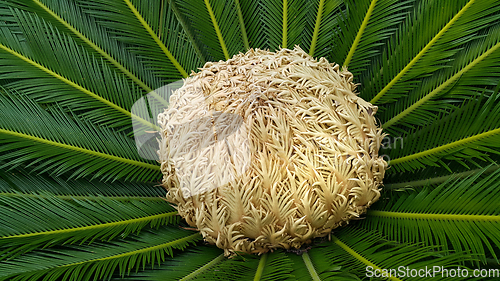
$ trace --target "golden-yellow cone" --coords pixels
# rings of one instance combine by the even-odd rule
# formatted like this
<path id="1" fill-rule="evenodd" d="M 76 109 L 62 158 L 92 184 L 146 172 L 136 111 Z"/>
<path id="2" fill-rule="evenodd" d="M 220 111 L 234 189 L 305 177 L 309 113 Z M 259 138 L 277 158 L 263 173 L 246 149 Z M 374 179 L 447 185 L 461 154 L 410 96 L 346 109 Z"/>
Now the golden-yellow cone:
<path id="1" fill-rule="evenodd" d="M 225 250 L 227 256 L 236 252 L 263 253 L 275 248 L 299 248 L 313 238 L 328 235 L 331 231 L 363 213 L 380 195 L 380 186 L 388 164 L 377 154 L 383 135 L 374 118 L 377 108 L 356 95 L 351 73 L 324 59 L 315 60 L 297 46 L 294 50 L 284 49 L 274 52 L 252 49 L 227 61 L 209 62 L 198 72 L 186 79 L 184 85 L 171 96 L 169 108 L 157 118 L 163 129 L 159 153 L 168 201 L 176 205 L 180 215 L 201 232 L 205 240 Z"/>

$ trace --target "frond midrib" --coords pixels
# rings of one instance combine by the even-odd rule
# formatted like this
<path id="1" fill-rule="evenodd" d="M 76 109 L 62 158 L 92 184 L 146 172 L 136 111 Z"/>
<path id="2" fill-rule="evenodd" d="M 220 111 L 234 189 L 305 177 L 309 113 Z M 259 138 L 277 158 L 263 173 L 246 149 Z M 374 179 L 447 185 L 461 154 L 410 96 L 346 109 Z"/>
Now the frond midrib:
<path id="1" fill-rule="evenodd" d="M 310 255 L 306 252 L 305 251 L 302 255 L 302 258 L 304 262 L 312 280 L 315 281 L 321 281 L 321 280 L 318 274 L 315 269 L 311 259 L 309 256 Z"/>
<path id="2" fill-rule="evenodd" d="M 109 228 L 123 225 L 132 224 L 170 217 L 177 215 L 176 211 L 171 212 L 154 215 L 147 216 L 138 218 L 128 219 L 120 221 L 86 226 L 61 229 L 56 230 L 44 231 L 23 234 L 13 235 L 6 236 L 0 237 L 0 241 L 1 240 L 32 237 L 38 236 L 49 235 L 55 235 L 83 231 L 98 229 L 103 228 Z"/>
<path id="3" fill-rule="evenodd" d="M 409 155 L 402 157 L 389 160 L 391 165 L 395 165 L 421 158 L 427 156 L 445 151 L 445 150 L 455 148 L 466 144 L 472 142 L 480 140 L 500 133 L 500 128 L 495 129 L 491 130 L 472 136 L 450 143 L 443 145 L 430 149 Z"/>
<path id="4" fill-rule="evenodd" d="M 120 201 L 140 200 L 151 201 L 160 201 L 165 200 L 160 197 L 144 196 L 114 196 L 108 195 L 105 197 L 113 200 Z M 82 200 L 88 200 L 92 201 L 99 200 L 99 197 L 93 196 L 69 195 L 51 195 L 50 197 L 55 197 L 65 201 Z M 0 192 L 0 197 L 4 196 L 7 197 L 21 197 L 42 198 L 50 198 L 47 196 L 37 194 L 19 193 Z"/>
<path id="5" fill-rule="evenodd" d="M 332 235 L 332 241 L 356 259 L 364 264 L 368 266 L 370 266 L 374 269 L 382 270 L 380 267 L 370 261 L 359 254 L 353 249 L 352 249 L 347 245 L 338 239 L 336 236 Z M 391 276 L 387 278 L 391 279 L 389 280 L 399 281 L 403 281 L 397 277 Z"/>
<path id="6" fill-rule="evenodd" d="M 283 0 L 283 9 L 282 28 L 282 48 L 287 48 L 288 30 L 288 2 L 287 0 Z"/>
<path id="7" fill-rule="evenodd" d="M 472 221 L 470 222 L 479 221 L 500 221 L 500 216 L 496 215 L 475 215 L 453 214 L 429 213 L 421 213 L 399 212 L 386 211 L 374 210 L 369 210 L 367 213 L 368 216 L 384 217 L 388 218 L 407 219 L 435 220 Z"/>
<path id="8" fill-rule="evenodd" d="M 159 166 L 151 164 L 129 159 L 107 154 L 91 150 L 62 143 L 49 140 L 43 138 L 37 137 L 30 135 L 0 128 L 0 133 L 8 134 L 12 136 L 29 140 L 53 146 L 75 151 L 94 156 L 114 161 L 136 166 L 153 170 L 160 170 Z"/>
<path id="9" fill-rule="evenodd" d="M 148 33 L 168 58 L 184 78 L 188 77 L 188 74 L 160 39 L 145 20 L 133 4 L 128 0 L 123 0 L 137 19 L 143 26 Z"/>
<path id="10" fill-rule="evenodd" d="M 203 64 L 205 64 L 206 60 L 206 59 L 200 48 L 196 42 L 195 38 L 194 37 L 185 20 L 183 19 L 179 9 L 178 9 L 174 0 L 168 0 L 169 5 L 172 11 L 181 25 L 183 29 L 186 33 L 186 35 L 193 46 L 195 52 Z"/>
<path id="11" fill-rule="evenodd" d="M 405 73 L 409 71 L 412 66 L 433 46 L 442 36 L 465 12 L 474 2 L 476 0 L 470 0 L 442 29 L 431 39 L 431 40 L 401 71 L 369 102 L 374 104 L 388 92 L 404 75 Z"/>
<path id="12" fill-rule="evenodd" d="M 355 52 L 363 34 L 367 26 L 373 11 L 377 2 L 377 0 L 372 0 L 366 14 L 354 40 L 352 44 L 348 54 L 345 60 L 344 61 L 343 66 L 347 68 Z"/>
<path id="13" fill-rule="evenodd" d="M 63 19 L 47 6 L 38 0 L 33 0 L 33 2 L 39 6 L 58 21 L 72 32 L 79 38 L 87 44 L 93 49 L 105 58 L 112 64 L 116 67 L 136 83 L 147 92 L 152 92 L 153 90 L 140 79 L 120 63 L 104 50 L 98 46 L 84 35 L 80 32 L 68 22 Z"/>
<path id="14" fill-rule="evenodd" d="M 209 0 L 204 0 L 206 7 L 212 22 L 213 26 L 215 30 L 220 44 L 226 60 L 229 60 L 229 55 L 223 36 L 221 32 L 214 13 L 211 7 Z"/>
<path id="15" fill-rule="evenodd" d="M 458 173 L 437 177 L 411 181 L 406 182 L 392 183 L 388 184 L 384 184 L 384 189 L 395 189 L 409 187 L 418 187 L 437 184 L 443 183 L 453 177 L 458 178 L 464 178 L 471 175 L 475 174 L 483 170 L 483 168 L 479 169 L 476 169 Z M 495 165 L 483 171 L 486 173 L 494 172 L 495 170 L 499 169 L 499 165 Z"/>
<path id="16" fill-rule="evenodd" d="M 28 63 L 37 68 L 61 81 L 68 85 L 101 102 L 120 112 L 128 117 L 133 118 L 143 124 L 156 130 L 159 130 L 159 127 L 140 117 L 134 114 L 114 103 L 104 98 L 74 82 L 53 71 L 38 63 L 25 56 L 6 46 L 0 43 L 0 49 L 1 49 L 13 55 L 27 63 Z"/>
<path id="17" fill-rule="evenodd" d="M 465 73 L 471 69 L 477 64 L 493 53 L 495 51 L 500 48 L 500 41 L 488 50 L 475 59 L 435 89 L 426 95 L 406 109 L 392 118 L 382 125 L 382 129 L 386 129 L 396 124 L 399 120 L 403 118 L 431 99 L 440 92 L 460 78 Z"/>
<path id="18" fill-rule="evenodd" d="M 238 18 L 240 25 L 244 46 L 246 50 L 250 49 L 248 38 L 246 30 L 242 12 L 240 2 L 239 4 L 239 0 L 235 0 L 235 4 L 237 12 Z"/>
<path id="19" fill-rule="evenodd" d="M 263 272 L 266 264 L 268 254 L 266 251 L 261 257 L 259 261 L 258 267 L 257 267 L 255 275 L 253 280 L 256 281 L 260 281 L 262 277 Z"/>
<path id="20" fill-rule="evenodd" d="M 319 31 L 321 23 L 323 11 L 323 8 L 325 0 L 320 0 L 317 13 L 315 25 L 311 42 L 309 54 L 310 56 L 314 56 L 315 49 L 319 33 Z"/>
<path id="21" fill-rule="evenodd" d="M 197 276 L 198 276 L 210 268 L 221 262 L 225 259 L 224 254 L 221 254 L 206 264 L 197 269 L 184 277 L 178 281 L 186 281 L 191 280 Z"/>
<path id="22" fill-rule="evenodd" d="M 64 265 L 61 267 L 67 267 L 74 266 L 82 264 L 89 263 L 106 260 L 122 258 L 127 256 L 131 256 L 136 254 L 140 254 L 146 252 L 151 252 L 157 250 L 174 246 L 177 244 L 181 244 L 184 242 L 189 242 L 201 237 L 201 233 L 196 233 L 191 235 L 172 241 L 149 247 L 120 254 L 106 257 L 102 258 L 95 259 Z"/>

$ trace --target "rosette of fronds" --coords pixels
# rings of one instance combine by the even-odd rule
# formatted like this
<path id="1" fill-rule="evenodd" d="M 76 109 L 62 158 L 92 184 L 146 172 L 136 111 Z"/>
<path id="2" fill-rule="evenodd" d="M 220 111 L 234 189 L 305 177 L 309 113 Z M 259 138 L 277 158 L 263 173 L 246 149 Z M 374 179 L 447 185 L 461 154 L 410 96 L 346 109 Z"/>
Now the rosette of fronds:
<path id="1" fill-rule="evenodd" d="M 228 0 L 0 0 L 0 280 L 339 280 L 366 279 L 366 268 L 378 269 L 434 267 L 498 270 L 500 250 L 500 173 L 497 166 L 500 150 L 500 2 L 495 0 Z M 387 136 L 382 139 L 378 155 L 388 162 L 382 186 L 378 177 L 350 175 L 351 193 L 342 195 L 328 175 L 339 160 L 374 157 L 377 147 L 362 148 L 369 154 L 344 153 L 362 142 L 338 149 L 340 157 L 325 157 L 329 152 L 328 133 L 337 115 L 358 135 L 356 121 L 375 122 Z M 183 162 L 160 162 L 144 155 L 156 155 L 157 147 L 149 146 L 159 139 L 163 150 L 170 146 L 164 133 L 170 130 L 188 131 L 194 125 L 201 129 L 210 127 L 213 134 L 187 135 L 180 147 L 193 145 L 193 154 L 219 146 L 220 152 L 214 163 L 228 166 L 221 174 L 200 174 L 200 183 L 211 177 L 221 188 L 205 185 L 191 186 L 214 196 L 186 201 L 182 190 L 188 178 L 170 173 Z M 153 109 L 133 112 L 134 103 L 147 100 L 162 87 L 183 80 L 200 83 L 200 105 L 207 106 L 206 113 L 162 128 Z M 274 76 L 254 73 L 243 79 L 229 75 L 225 84 L 227 70 L 217 71 L 235 56 L 240 59 L 257 54 L 273 57 L 280 53 L 299 57 L 309 68 L 284 60 L 268 67 L 284 68 Z M 238 88 L 247 84 L 267 87 L 227 93 L 205 89 L 220 87 Z M 232 253 L 241 250 L 268 252 L 261 254 L 236 254 L 230 260 L 217 245 L 219 240 Z M 325 88 L 320 80 L 327 71 L 331 74 L 340 85 Z M 359 105 L 357 119 L 341 112 L 341 107 Z M 224 180 L 240 174 L 250 178 L 230 186 Z M 239 102 L 237 96 L 253 92 L 266 94 Z M 285 233 L 297 217 L 303 217 L 293 233 Z M 136 140 L 145 136 L 150 140 L 138 150 Z M 236 68 L 230 73 L 251 73 L 253 68 Z M 352 97 L 351 103 L 335 104 L 340 97 Z M 348 226 L 334 227 L 355 213 Z M 271 192 L 260 195 L 257 187 L 268 186 Z M 471 280 L 471 276 L 449 277 L 445 280 Z M 299 46 L 312 60 L 299 51 L 279 51 Z M 231 143 L 241 144 L 236 151 L 227 150 Z M 282 193 L 295 176 L 296 185 Z M 328 95 L 333 88 L 342 89 L 338 95 Z M 191 143 L 206 138 L 205 146 Z M 391 280 L 413 280 L 402 275 Z M 136 123 L 144 129 L 139 132 L 133 130 Z M 201 77 L 215 79 L 207 85 Z M 328 210 L 328 199 L 337 207 Z M 170 106 L 165 98 L 161 111 Z M 223 199 L 215 190 L 226 191 Z M 175 207 L 165 200 L 179 201 Z M 240 211 L 243 219 L 231 215 Z M 324 64 L 317 73 L 311 69 Z M 348 214 L 336 222 L 338 214 Z M 264 222 L 257 220 L 269 213 Z M 482 279 L 496 280 L 494 275 Z"/>

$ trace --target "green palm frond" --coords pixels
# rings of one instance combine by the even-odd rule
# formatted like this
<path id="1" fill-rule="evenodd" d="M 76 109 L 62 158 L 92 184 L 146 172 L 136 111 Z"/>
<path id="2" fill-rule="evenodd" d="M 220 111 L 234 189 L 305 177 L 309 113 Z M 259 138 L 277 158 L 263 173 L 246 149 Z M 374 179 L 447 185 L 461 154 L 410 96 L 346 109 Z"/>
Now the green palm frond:
<path id="1" fill-rule="evenodd" d="M 314 6 L 317 9 L 309 9 L 308 16 L 312 18 L 306 21 L 311 27 L 306 26 L 301 45 L 306 49 L 311 56 L 323 57 L 326 56 L 331 49 L 331 42 L 335 33 L 335 30 L 339 25 L 338 21 L 341 19 L 336 16 L 337 15 L 336 11 L 340 11 L 342 5 L 342 1 L 330 1 L 320 0 L 316 2 Z"/>
<path id="2" fill-rule="evenodd" d="M 263 280 L 289 280 L 294 278 L 291 274 L 293 263 L 285 256 L 283 252 L 279 251 L 280 252 L 269 253 L 258 257 L 246 255 L 220 263 L 211 268 L 209 272 L 204 273 L 205 278 L 211 280 Z"/>
<path id="3" fill-rule="evenodd" d="M 480 37 L 479 31 L 486 29 L 499 19 L 496 13 L 496 8 L 491 1 L 450 1 L 446 2 L 426 1 L 419 2 L 402 25 L 391 39 L 387 49 L 374 65 L 368 76 L 363 78 L 367 80 L 363 86 L 363 97 L 375 104 L 384 104 L 394 102 L 401 98 L 406 96 L 420 85 L 421 79 L 441 71 L 459 50 L 472 40 Z M 384 76 L 380 75 L 382 68 Z M 447 9 L 442 9 L 445 4 Z"/>
<path id="4" fill-rule="evenodd" d="M 16 1 L 17 7 L 35 12 L 68 32 L 72 37 L 80 39 L 83 44 L 105 58 L 149 93 L 153 89 L 150 84 L 156 88 L 167 82 L 171 82 L 186 76 L 188 70 L 199 64 L 200 55 L 196 53 L 195 41 L 190 41 L 193 37 L 186 34 L 174 12 L 166 3 L 157 1 L 148 3 L 137 1 L 122 1 L 118 2 L 108 1 L 48 1 L 40 0 Z M 130 43 L 132 39 L 135 45 L 140 42 L 144 48 L 128 48 L 119 44 L 121 42 Z M 160 12 L 162 15 L 152 17 L 151 11 Z M 141 51 L 145 49 L 149 52 Z"/>
<path id="5" fill-rule="evenodd" d="M 396 25 L 401 23 L 408 12 L 408 6 L 412 1 L 388 1 L 365 0 L 361 1 L 345 1 L 346 11 L 345 18 L 340 23 L 340 31 L 335 37 L 334 49 L 330 54 L 330 61 L 334 61 L 346 67 L 355 75 L 366 69 L 372 58 L 380 53 L 379 47 L 394 33 Z M 341 13 L 340 16 L 344 17 Z"/>
<path id="6" fill-rule="evenodd" d="M 500 167 L 497 165 L 489 165 L 484 168 L 470 169 L 464 169 L 464 165 L 451 163 L 448 167 L 455 172 L 451 173 L 447 170 L 440 170 L 435 167 L 428 168 L 417 172 L 404 172 L 396 174 L 397 173 L 390 174 L 388 177 L 390 184 L 384 184 L 384 190 L 389 191 L 400 191 L 408 189 L 414 189 L 420 187 L 428 186 L 435 187 L 452 178 L 464 178 L 480 172 L 484 169 L 483 175 L 496 171 Z M 497 161 L 498 157 L 496 157 Z"/>
<path id="7" fill-rule="evenodd" d="M 262 10 L 263 8 L 260 0 L 235 0 L 235 4 L 237 9 L 239 21 L 240 19 L 238 8 L 242 9 L 241 10 L 241 17 L 243 21 L 243 25 L 240 21 L 239 25 L 244 27 L 244 33 L 242 29 L 242 37 L 244 42 L 245 48 L 247 48 L 245 39 L 245 35 L 248 41 L 248 47 L 263 46 L 268 46 L 266 35 L 261 31 Z"/>
<path id="8" fill-rule="evenodd" d="M 319 257 L 314 252 L 305 252 L 299 255 L 291 254 L 287 257 L 293 261 L 293 269 L 292 273 L 294 277 L 294 280 L 303 281 L 307 281 L 311 280 L 316 281 L 325 280 L 354 281 L 362 280 L 359 277 L 352 273 L 353 272 L 346 267 L 338 265 L 321 265 L 323 257 Z M 314 255 L 314 261 L 312 260 Z"/>
<path id="9" fill-rule="evenodd" d="M 305 280 L 309 281 L 310 280 L 315 280 L 313 281 L 321 280 L 316 269 L 312 263 L 308 253 L 304 253 L 301 255 L 288 255 L 288 257 L 293 263 L 293 272 L 294 280 L 302 281 Z M 305 261 L 305 260 L 307 260 L 307 265 Z"/>
<path id="10" fill-rule="evenodd" d="M 425 188 L 416 192 L 403 193 L 399 198 L 395 198 L 386 203 L 380 203 L 375 207 L 368 211 L 367 218 L 363 223 L 367 228 L 379 230 L 391 239 L 409 243 L 422 242 L 426 245 L 441 247 L 446 250 L 452 250 L 456 252 L 463 252 L 477 257 L 484 263 L 488 256 L 494 257 L 497 263 L 500 244 L 498 233 L 500 229 L 500 218 L 499 214 L 500 190 L 499 186 L 500 169 L 479 180 L 480 172 L 461 180 L 449 180 L 433 189 Z"/>
<path id="11" fill-rule="evenodd" d="M 211 1 L 207 0 L 201 1 L 190 0 L 188 1 L 176 1 L 176 4 L 189 21 L 191 27 L 200 37 L 207 58 L 212 61 L 225 60 L 229 59 L 233 55 L 245 51 L 242 32 L 247 30 L 240 28 L 240 21 L 237 6 L 235 1 Z"/>
<path id="12" fill-rule="evenodd" d="M 222 250 L 219 249 L 213 246 L 200 246 L 194 249 L 190 249 L 172 258 L 168 258 L 161 264 L 159 269 L 155 270 L 148 270 L 133 274 L 129 277 L 124 279 L 112 279 L 115 280 L 120 280 L 163 281 L 175 281 L 179 280 L 183 281 L 201 279 L 206 276 L 206 273 L 215 265 L 221 262 L 225 259 Z"/>
<path id="13" fill-rule="evenodd" d="M 171 8 L 165 1 L 144 2 L 127 0 L 122 2 L 108 1 L 78 1 L 78 4 L 86 15 L 94 20 L 100 26 L 106 30 L 108 36 L 124 43 L 134 43 L 135 47 L 129 50 L 137 55 L 148 69 L 153 70 L 155 75 L 162 78 L 163 83 L 172 82 L 187 76 L 190 69 L 195 69 L 200 66 L 200 59 L 193 46 L 196 42 L 189 41 L 189 37 L 183 32 L 182 27 Z M 156 13 L 160 13 L 159 17 Z"/>
<path id="14" fill-rule="evenodd" d="M 484 88 L 490 88 L 489 93 L 493 91 L 491 88 L 497 85 L 500 75 L 498 64 L 500 61 L 500 25 L 497 25 L 481 35 L 478 39 L 465 46 L 457 53 L 452 63 L 445 69 L 427 79 L 423 79 L 419 88 L 410 92 L 407 98 L 398 100 L 398 102 L 393 105 L 386 107 L 387 110 L 382 114 L 381 119 L 386 120 L 382 127 L 393 131 L 392 127 L 397 124 L 410 126 L 415 125 L 424 125 L 437 118 L 435 114 L 446 110 L 453 107 L 453 101 L 461 100 L 476 96 L 483 91 Z"/>
<path id="15" fill-rule="evenodd" d="M 0 29 L 0 57 L 1 75 L 0 80 L 16 79 L 3 85 L 7 88 L 20 91 L 40 102 L 48 103 L 57 101 L 60 105 L 70 107 L 80 112 L 85 111 L 84 115 L 90 118 L 93 122 L 107 124 L 111 127 L 130 126 L 132 117 L 147 126 L 155 127 L 147 121 L 129 112 L 133 104 L 141 95 L 137 88 L 131 85 L 123 75 L 118 75 L 105 64 L 92 56 L 67 36 L 59 32 L 36 16 L 15 9 L 12 14 L 20 25 L 22 34 L 16 31 L 17 27 L 11 28 L 4 27 Z M 20 64 L 23 68 L 15 68 Z"/>
<path id="16" fill-rule="evenodd" d="M 448 167 L 444 161 L 449 160 L 457 161 L 467 167 L 463 160 L 471 160 L 475 165 L 474 158 L 485 161 L 490 160 L 488 155 L 497 154 L 500 141 L 500 98 L 495 93 L 484 102 L 480 100 L 473 101 L 463 105 L 459 110 L 448 115 L 440 114 L 439 119 L 428 126 L 421 129 L 412 131 L 402 139 L 403 149 L 389 149 L 390 163 L 394 172 L 405 170 L 413 170 L 425 167 L 442 165 Z"/>
<path id="17" fill-rule="evenodd" d="M 4 96 L 0 102 L 0 142 L 4 145 L 0 146 L 0 161 L 9 161 L 1 167 L 12 169 L 23 164 L 28 166 L 39 172 L 50 172 L 56 175 L 71 172 L 71 177 L 77 178 L 93 174 L 92 178 L 100 178 L 106 180 L 122 178 L 147 181 L 156 178 L 159 172 L 159 167 L 139 157 L 133 141 L 121 133 L 114 132 L 108 129 L 95 127 L 87 122 L 74 119 L 57 108 L 45 110 L 32 101 L 19 95 L 10 97 Z"/>
<path id="18" fill-rule="evenodd" d="M 419 247 L 407 244 L 399 244 L 385 240 L 378 233 L 356 229 L 349 227 L 341 231 L 332 237 L 332 241 L 324 242 L 300 255 L 279 251 L 263 255 L 259 257 L 245 255 L 229 260 L 219 260 L 216 252 L 210 252 L 211 259 L 200 260 L 201 266 L 199 268 L 203 270 L 203 274 L 186 277 L 188 275 L 175 275 L 180 280 L 360 280 L 356 276 L 365 275 L 367 266 L 373 269 L 390 268 L 390 264 L 412 268 L 422 268 L 435 266 L 447 268 L 456 265 L 467 257 L 458 254 L 446 255 L 429 247 Z M 159 280 L 163 277 L 170 281 L 167 274 L 160 274 L 169 270 L 177 271 L 174 261 L 167 261 L 157 272 L 150 271 L 133 275 L 132 280 Z M 201 253 L 189 253 L 196 261 L 200 259 Z M 435 278 L 425 280 L 441 280 L 440 275 Z M 397 278 L 393 278 L 390 280 L 403 280 Z"/>
<path id="19" fill-rule="evenodd" d="M 31 252 L 11 260 L 0 262 L 0 280 L 21 280 L 43 278 L 47 280 L 56 280 L 61 277 L 66 278 L 71 275 L 72 280 L 83 280 L 108 279 L 117 268 L 119 275 L 128 274 L 134 270 L 144 269 L 149 262 L 152 266 L 165 260 L 165 256 L 173 256 L 174 249 L 183 250 L 189 245 L 201 239 L 201 234 L 178 229 L 164 227 L 155 232 L 143 231 L 140 235 L 107 243 L 94 243 L 90 246 L 84 245 L 73 245 L 55 250 L 50 249 Z"/>
<path id="20" fill-rule="evenodd" d="M 333 235 L 331 240 L 311 249 L 308 253 L 316 269 L 320 274 L 321 280 L 327 280 L 331 277 L 335 279 L 339 269 L 356 274 L 358 276 L 363 276 L 367 273 L 366 268 L 371 266 L 372 270 L 384 268 L 390 268 L 394 265 L 413 268 L 422 268 L 436 266 L 440 266 L 447 267 L 452 266 L 465 257 L 456 254 L 444 256 L 439 252 L 433 251 L 433 249 L 428 247 L 419 247 L 412 245 L 390 242 L 382 238 L 379 233 L 366 231 L 350 227 L 344 229 Z M 391 280 L 401 280 L 396 277 Z M 440 278 L 437 276 L 436 280 Z"/>
<path id="21" fill-rule="evenodd" d="M 156 184 L 152 183 L 123 182 L 119 181 L 112 182 L 105 182 L 97 180 L 79 179 L 69 180 L 63 176 L 53 177 L 46 175 L 38 175 L 35 173 L 29 173 L 24 169 L 17 168 L 6 173 L 0 173 L 0 190 L 1 194 L 8 193 L 9 195 L 13 192 L 19 192 L 25 195 L 31 195 L 34 193 L 47 192 L 51 193 L 55 196 L 64 200 L 71 200 L 76 199 L 89 200 L 103 196 L 117 200 L 144 199 L 155 201 L 162 200 L 166 192 L 164 188 Z"/>
<path id="22" fill-rule="evenodd" d="M 116 200 L 104 197 L 96 197 L 83 200 L 74 198 L 71 202 L 47 193 L 35 194 L 24 194 L 16 192 L 9 193 L 3 193 L 0 199 L 0 223 L 8 227 L 0 230 L 0 246 L 2 255 L 0 259 L 8 258 L 13 255 L 29 251 L 38 247 L 47 247 L 62 243 L 69 243 L 91 241 L 97 239 L 110 240 L 119 235 L 123 237 L 131 233 L 136 233 L 148 225 L 155 228 L 170 223 L 178 221 L 177 212 L 164 201 L 142 199 Z"/>
<path id="23" fill-rule="evenodd" d="M 293 48 L 293 46 L 301 43 L 303 34 L 307 19 L 306 15 L 306 11 L 310 10 L 311 1 L 297 0 L 276 0 L 267 2 L 263 7 L 262 20 L 264 24 L 264 31 L 266 34 L 269 41 L 269 49 L 272 50 L 278 49 L 280 46 L 284 48 Z"/>
<path id="24" fill-rule="evenodd" d="M 64 31 L 90 52 L 97 56 L 101 56 L 120 72 L 126 75 L 146 92 L 150 92 L 153 88 L 159 87 L 161 84 L 139 60 L 134 54 L 125 51 L 125 46 L 115 40 L 111 40 L 102 28 L 101 28 L 91 19 L 85 16 L 81 10 L 77 9 L 75 3 L 66 1 L 50 2 L 55 7 L 49 6 L 44 2 L 37 0 L 25 1 L 19 0 L 9 1 L 8 6 L 31 12 L 33 14 L 41 17 L 56 27 L 60 30 Z M 14 22 L 13 26 L 19 26 L 16 22 L 15 18 L 9 19 L 9 12 L 3 12 L 1 18 L 7 22 Z M 61 13 L 61 10 L 66 12 Z"/>

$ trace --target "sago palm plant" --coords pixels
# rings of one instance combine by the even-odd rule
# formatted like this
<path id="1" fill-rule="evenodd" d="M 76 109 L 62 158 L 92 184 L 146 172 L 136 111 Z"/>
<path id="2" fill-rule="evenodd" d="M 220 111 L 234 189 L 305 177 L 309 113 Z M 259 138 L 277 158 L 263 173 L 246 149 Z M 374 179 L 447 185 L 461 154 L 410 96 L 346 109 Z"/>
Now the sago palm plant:
<path id="1" fill-rule="evenodd" d="M 493 0 L 229 0 L 1 0 L 0 9 L 0 280 L 351 280 L 387 278 L 391 280 L 469 280 L 475 272 L 474 280 L 494 280 L 498 278 L 500 246 L 500 171 L 496 163 L 500 149 L 500 2 Z M 379 153 L 388 163 L 379 200 L 363 215 L 300 248 L 278 249 L 258 255 L 236 253 L 229 259 L 218 246 L 207 244 L 198 230 L 187 224 L 165 198 L 161 168 L 149 146 L 139 151 L 135 142 L 147 133 L 153 143 L 161 136 L 150 133 L 159 129 L 154 112 L 133 112 L 133 104 L 149 94 L 156 94 L 161 87 L 188 77 L 209 62 L 225 61 L 252 48 L 275 50 L 299 47 L 314 58 L 324 58 L 352 74 L 358 96 L 378 107 L 375 119 L 386 135 Z M 137 122 L 150 129 L 133 130 Z"/>

